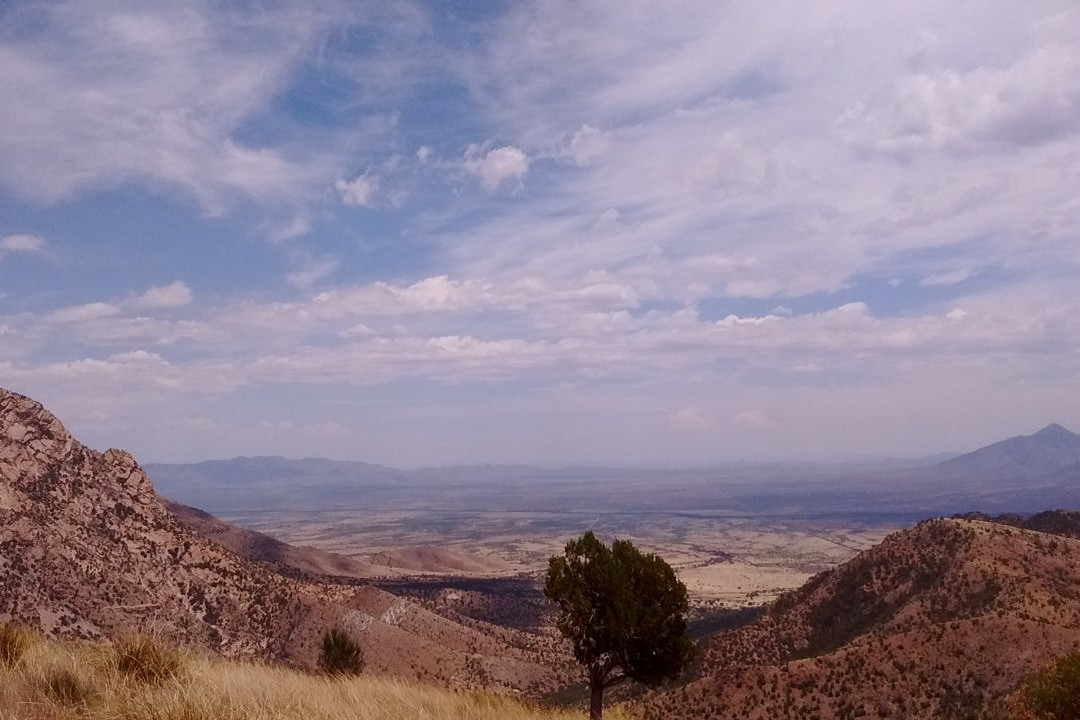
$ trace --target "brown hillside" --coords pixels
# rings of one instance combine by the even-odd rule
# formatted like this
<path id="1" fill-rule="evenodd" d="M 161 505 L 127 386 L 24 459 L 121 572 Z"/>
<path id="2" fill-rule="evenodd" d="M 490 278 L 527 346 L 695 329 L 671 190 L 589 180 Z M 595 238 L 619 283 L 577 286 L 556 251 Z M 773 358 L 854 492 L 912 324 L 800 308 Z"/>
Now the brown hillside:
<path id="1" fill-rule="evenodd" d="M 100 454 L 79 444 L 53 415 L 29 398 L 0 389 L 0 621 L 12 618 L 62 638 L 106 638 L 138 628 L 150 628 L 179 642 L 203 645 L 226 655 L 282 659 L 298 665 L 312 665 L 320 636 L 329 625 L 345 625 L 363 645 L 370 670 L 465 687 L 507 688 L 540 693 L 559 685 L 559 676 L 552 668 L 564 658 L 546 637 L 523 635 L 477 623 L 468 628 L 379 589 L 303 582 L 244 559 L 184 526 L 166 510 L 143 471 L 128 454 L 115 449 Z"/>
<path id="2" fill-rule="evenodd" d="M 937 519 L 896 534 L 842 566 L 815 576 L 805 586 L 780 598 L 756 623 L 716 636 L 703 651 L 701 679 L 677 691 L 653 694 L 642 703 L 638 714 L 645 718 L 743 718 L 769 720 L 788 718 L 1002 718 L 1002 699 L 1026 674 L 1061 653 L 1080 647 L 1080 541 L 987 522 L 958 519 Z"/>
<path id="3" fill-rule="evenodd" d="M 1080 538 L 1080 512 L 1061 510 L 1048 510 L 1028 516 L 1016 514 L 1010 514 L 991 516 L 976 512 L 955 516 L 962 519 L 981 520 L 1013 526 L 1014 527 L 1073 538 Z"/>
<path id="4" fill-rule="evenodd" d="M 204 511 L 162 498 L 165 508 L 187 528 L 244 558 L 270 566 L 276 572 L 305 579 L 342 578 L 363 579 L 396 574 L 393 568 L 373 564 L 315 548 L 294 546 L 267 535 L 223 521 Z"/>
<path id="5" fill-rule="evenodd" d="M 390 570 L 403 570 L 413 572 L 451 574 L 467 573 L 472 574 L 494 573 L 505 571 L 509 567 L 507 563 L 491 558 L 474 557 L 458 551 L 426 545 L 395 549 L 371 555 L 371 562 Z"/>

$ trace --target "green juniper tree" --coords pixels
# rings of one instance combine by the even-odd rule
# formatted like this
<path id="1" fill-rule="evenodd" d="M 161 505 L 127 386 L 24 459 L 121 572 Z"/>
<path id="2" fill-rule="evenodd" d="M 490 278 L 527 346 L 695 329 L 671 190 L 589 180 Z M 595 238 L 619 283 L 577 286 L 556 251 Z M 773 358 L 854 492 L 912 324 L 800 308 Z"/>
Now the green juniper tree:
<path id="1" fill-rule="evenodd" d="M 1051 664 L 1029 676 L 1020 687 L 1014 697 L 1011 718 L 1018 720 L 1080 720 L 1080 652 L 1074 652 L 1058 658 Z"/>
<path id="2" fill-rule="evenodd" d="M 573 643 L 575 658 L 586 668 L 591 695 L 590 720 L 601 720 L 604 689 L 628 680 L 654 685 L 677 676 L 690 660 L 694 648 L 686 633 L 687 591 L 669 565 L 657 555 L 643 553 L 627 540 L 615 540 L 609 549 L 590 531 L 580 538 L 567 543 L 564 554 L 550 558 L 544 590 L 546 596 L 558 605 L 557 628 Z"/>

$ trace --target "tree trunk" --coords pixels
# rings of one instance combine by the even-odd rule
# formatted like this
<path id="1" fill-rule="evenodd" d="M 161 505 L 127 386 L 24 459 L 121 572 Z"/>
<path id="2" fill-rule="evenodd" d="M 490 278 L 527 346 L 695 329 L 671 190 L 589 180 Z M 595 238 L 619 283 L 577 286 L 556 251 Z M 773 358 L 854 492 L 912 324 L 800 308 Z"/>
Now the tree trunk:
<path id="1" fill-rule="evenodd" d="M 603 686 L 603 681 L 594 678 L 590 684 L 591 695 L 590 710 L 590 720 L 602 720 Z"/>
<path id="2" fill-rule="evenodd" d="M 603 690 L 604 690 L 607 671 L 599 660 L 595 660 L 590 664 L 589 671 L 589 685 L 591 693 L 590 706 L 590 720 L 602 720 L 602 716 Z"/>

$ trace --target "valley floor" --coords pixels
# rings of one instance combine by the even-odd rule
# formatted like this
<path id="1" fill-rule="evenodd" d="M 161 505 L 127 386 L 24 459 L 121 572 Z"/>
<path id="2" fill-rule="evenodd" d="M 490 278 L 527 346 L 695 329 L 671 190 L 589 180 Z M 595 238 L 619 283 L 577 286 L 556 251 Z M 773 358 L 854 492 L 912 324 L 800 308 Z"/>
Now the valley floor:
<path id="1" fill-rule="evenodd" d="M 696 605 L 739 607 L 764 604 L 786 590 L 798 587 L 815 573 L 834 567 L 880 542 L 886 535 L 908 524 L 893 516 L 860 516 L 817 518 L 741 516 L 707 511 L 615 513 L 406 510 L 397 512 L 354 509 L 291 511 L 251 511 L 221 514 L 222 519 L 262 532 L 294 545 L 314 547 L 369 563 L 386 565 L 388 575 L 510 576 L 543 571 L 550 556 L 561 553 L 566 541 L 590 529 L 600 535 L 627 538 L 646 551 L 658 553 L 676 568 Z"/>

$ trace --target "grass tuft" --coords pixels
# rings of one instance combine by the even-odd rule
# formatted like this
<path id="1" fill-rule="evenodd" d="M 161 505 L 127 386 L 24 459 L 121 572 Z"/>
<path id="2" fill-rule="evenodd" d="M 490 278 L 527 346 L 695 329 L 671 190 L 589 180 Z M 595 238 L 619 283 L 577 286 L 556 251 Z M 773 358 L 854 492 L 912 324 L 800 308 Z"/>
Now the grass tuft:
<path id="1" fill-rule="evenodd" d="M 364 665 L 364 659 L 360 646 L 343 630 L 336 628 L 326 631 L 323 637 L 319 664 L 321 669 L 328 674 L 342 676 L 357 675 L 362 672 Z"/>
<path id="2" fill-rule="evenodd" d="M 156 684 L 179 677 L 183 670 L 184 662 L 180 651 L 158 638 L 144 634 L 134 634 L 118 641 L 113 648 L 115 667 L 120 674 L 138 682 L 149 684 Z"/>
<path id="3" fill-rule="evenodd" d="M 32 643 L 32 633 L 27 629 L 12 622 L 5 622 L 0 628 L 0 665 L 10 668 L 17 666 Z"/>
<path id="4" fill-rule="evenodd" d="M 42 677 L 45 693 L 49 699 L 66 706 L 86 706 L 94 696 L 93 686 L 76 671 L 70 668 L 62 667 L 52 667 L 47 670 Z"/>

